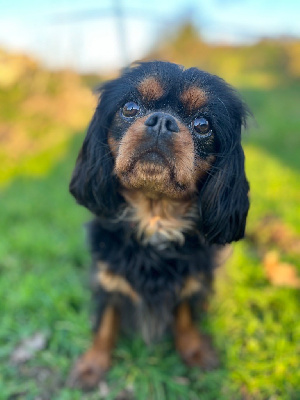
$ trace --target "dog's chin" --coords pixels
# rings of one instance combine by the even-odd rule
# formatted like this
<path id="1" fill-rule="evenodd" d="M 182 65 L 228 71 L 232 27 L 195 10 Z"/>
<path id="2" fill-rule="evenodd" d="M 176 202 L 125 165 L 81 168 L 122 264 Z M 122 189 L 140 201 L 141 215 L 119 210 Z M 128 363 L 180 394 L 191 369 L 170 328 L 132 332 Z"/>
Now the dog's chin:
<path id="1" fill-rule="evenodd" d="M 140 190 L 144 192 L 147 196 L 152 198 L 165 197 L 176 199 L 181 199 L 189 197 L 190 193 L 189 185 L 182 183 L 176 182 L 176 174 L 170 163 L 168 161 L 163 155 L 153 152 L 147 152 L 136 160 L 122 172 L 117 173 L 121 185 L 127 189 Z"/>

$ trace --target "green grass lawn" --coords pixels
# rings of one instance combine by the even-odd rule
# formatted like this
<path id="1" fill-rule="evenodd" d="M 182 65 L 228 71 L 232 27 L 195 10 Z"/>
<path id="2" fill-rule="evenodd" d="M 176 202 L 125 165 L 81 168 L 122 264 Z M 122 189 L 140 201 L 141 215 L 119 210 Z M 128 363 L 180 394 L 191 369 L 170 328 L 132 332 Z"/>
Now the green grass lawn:
<path id="1" fill-rule="evenodd" d="M 81 137 L 71 143 L 63 161 L 57 163 L 41 178 L 18 177 L 1 193 L 0 289 L 1 293 L 0 312 L 0 399 L 34 399 L 85 400 L 100 399 L 99 392 L 85 394 L 65 387 L 64 383 L 73 362 L 87 347 L 90 341 L 89 300 L 89 257 L 85 244 L 83 224 L 89 219 L 89 214 L 75 203 L 68 193 L 68 183 L 76 153 L 80 145 Z M 233 255 L 219 272 L 216 282 L 216 290 L 207 313 L 201 323 L 204 331 L 211 334 L 221 359 L 221 365 L 217 370 L 207 373 L 185 367 L 174 352 L 171 338 L 165 338 L 159 345 L 148 349 L 139 338 L 121 338 L 114 353 L 114 365 L 107 377 L 109 392 L 104 399 L 114 399 L 117 394 L 125 390 L 137 400 L 175 400 L 179 399 L 222 400 L 300 400 L 300 290 L 276 287 L 267 282 L 261 260 L 260 250 L 248 240 L 235 245 Z M 251 211 L 249 216 L 248 233 L 254 231 L 258 221 L 270 213 L 283 221 L 296 235 L 300 235 L 300 125 L 298 87 L 280 88 L 264 92 L 251 90 L 243 92 L 252 109 L 258 124 L 251 123 L 250 131 L 244 138 L 248 175 L 251 185 Z M 26 363 L 15 365 L 9 360 L 14 349 L 23 338 L 32 336 L 36 332 L 43 332 L 47 337 L 47 346 Z M 277 248 L 283 259 L 291 262 L 300 271 L 299 257 Z"/>

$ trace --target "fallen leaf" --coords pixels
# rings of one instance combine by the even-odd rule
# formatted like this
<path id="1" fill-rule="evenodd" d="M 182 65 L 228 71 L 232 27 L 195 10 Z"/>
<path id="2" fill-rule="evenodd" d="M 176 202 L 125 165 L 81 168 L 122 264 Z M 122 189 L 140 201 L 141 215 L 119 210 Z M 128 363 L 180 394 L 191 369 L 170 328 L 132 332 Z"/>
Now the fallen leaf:
<path id="1" fill-rule="evenodd" d="M 267 277 L 272 284 L 276 286 L 283 286 L 295 288 L 300 288 L 300 278 L 298 277 L 296 268 L 292 264 L 281 262 L 279 256 L 278 252 L 274 251 L 269 251 L 264 255 L 263 262 Z"/>
<path id="2" fill-rule="evenodd" d="M 21 342 L 14 350 L 11 355 L 11 362 L 15 364 L 20 364 L 25 362 L 33 358 L 36 352 L 43 350 L 46 346 L 48 338 L 46 334 L 42 332 L 36 332 L 31 336 L 21 341 Z"/>

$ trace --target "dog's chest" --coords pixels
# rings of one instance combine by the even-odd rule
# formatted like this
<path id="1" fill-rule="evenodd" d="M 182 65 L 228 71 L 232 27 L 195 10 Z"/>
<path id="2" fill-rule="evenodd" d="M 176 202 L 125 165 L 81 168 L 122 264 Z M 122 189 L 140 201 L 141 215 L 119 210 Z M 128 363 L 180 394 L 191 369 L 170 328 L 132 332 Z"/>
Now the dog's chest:
<path id="1" fill-rule="evenodd" d="M 183 246 L 169 241 L 167 246 L 161 249 L 154 245 L 149 244 L 143 245 L 136 239 L 134 234 L 122 226 L 118 230 L 110 229 L 100 221 L 96 220 L 90 226 L 90 237 L 91 249 L 95 259 L 96 274 L 93 281 L 103 289 L 112 299 L 121 298 L 120 306 L 123 307 L 123 302 L 129 305 L 130 313 L 125 306 L 125 315 L 134 314 L 135 326 L 142 332 L 144 339 L 148 342 L 162 333 L 171 322 L 177 305 L 182 301 L 199 294 L 204 296 L 209 290 L 213 267 L 211 248 L 204 245 L 196 235 L 186 236 Z"/>
<path id="2" fill-rule="evenodd" d="M 139 192 L 124 192 L 123 194 L 128 204 L 125 213 L 125 219 L 129 220 L 136 236 L 137 240 L 143 245 L 149 244 L 155 247 L 159 250 L 167 247 L 171 243 L 183 244 L 185 239 L 183 235 L 187 232 L 192 232 L 196 230 L 195 223 L 197 219 L 197 206 L 190 200 L 182 201 L 178 201 L 167 199 L 152 199 Z"/>
<path id="3" fill-rule="evenodd" d="M 167 298 L 174 302 L 191 292 L 198 290 L 212 275 L 213 264 L 211 248 L 204 245 L 197 235 L 185 236 L 185 240 L 183 245 L 169 241 L 160 248 L 160 241 L 157 245 L 147 244 L 143 245 L 134 236 L 134 231 L 129 232 L 124 228 L 116 232 L 105 230 L 96 220 L 92 227 L 91 244 L 97 266 L 97 281 L 109 292 L 116 291 L 126 295 L 134 301 L 138 298 L 144 299 L 147 303 L 159 305 Z M 160 237 L 158 233 L 152 237 L 158 240 Z"/>
<path id="4" fill-rule="evenodd" d="M 205 289 L 207 278 L 207 276 L 202 272 L 195 273 L 171 280 L 161 274 L 152 275 L 147 277 L 148 274 L 138 277 L 136 273 L 134 276 L 139 283 L 134 281 L 131 276 L 127 277 L 112 271 L 107 263 L 99 261 L 97 267 L 96 281 L 108 292 L 118 292 L 130 298 L 133 303 L 137 304 L 140 302 L 145 301 L 153 305 L 164 303 L 173 303 L 179 301 Z M 174 276 L 176 276 L 176 271 L 174 271 Z"/>
<path id="5" fill-rule="evenodd" d="M 161 284 L 161 280 L 158 276 L 154 280 L 149 279 L 140 284 L 144 287 L 137 288 L 124 277 L 109 270 L 107 264 L 99 262 L 98 267 L 97 281 L 103 289 L 111 294 L 112 299 L 120 299 L 117 301 L 113 300 L 113 302 L 119 305 L 122 316 L 122 325 L 128 330 L 137 329 L 141 334 L 145 342 L 149 344 L 160 338 L 165 331 L 172 326 L 175 308 L 181 301 L 197 295 L 205 296 L 208 291 L 208 287 L 205 276 L 200 273 L 186 277 L 181 281 L 173 282 L 173 287 L 170 282 Z M 128 299 L 125 303 L 122 301 L 123 295 Z"/>

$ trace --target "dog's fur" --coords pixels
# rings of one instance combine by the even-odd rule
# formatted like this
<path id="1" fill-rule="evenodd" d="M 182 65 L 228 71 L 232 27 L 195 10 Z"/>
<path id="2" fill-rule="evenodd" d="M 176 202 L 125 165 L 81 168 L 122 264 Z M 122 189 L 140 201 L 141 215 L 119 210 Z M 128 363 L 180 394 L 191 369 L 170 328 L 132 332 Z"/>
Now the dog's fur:
<path id="1" fill-rule="evenodd" d="M 125 71 L 119 78 L 105 83 L 100 89 L 100 98 L 78 158 L 69 189 L 78 202 L 90 210 L 96 217 L 89 227 L 89 237 L 93 261 L 93 293 L 97 305 L 93 345 L 77 363 L 71 375 L 71 383 L 86 388 L 93 387 L 110 365 L 111 353 L 119 326 L 140 330 L 146 342 L 153 341 L 169 328 L 174 332 L 176 348 L 186 363 L 211 369 L 216 363 L 216 357 L 207 339 L 196 330 L 193 320 L 199 307 L 199 302 L 205 298 L 210 289 L 215 263 L 216 252 L 222 245 L 243 238 L 249 205 L 248 196 L 249 187 L 244 170 L 244 155 L 241 145 L 241 128 L 245 123 L 248 111 L 236 92 L 220 78 L 195 68 L 185 69 L 178 65 L 165 62 L 150 62 L 139 64 Z"/>

